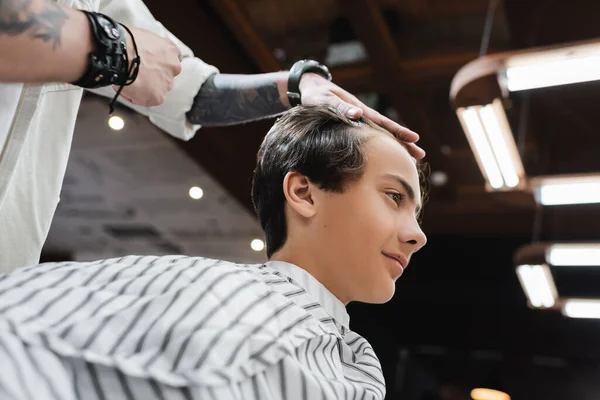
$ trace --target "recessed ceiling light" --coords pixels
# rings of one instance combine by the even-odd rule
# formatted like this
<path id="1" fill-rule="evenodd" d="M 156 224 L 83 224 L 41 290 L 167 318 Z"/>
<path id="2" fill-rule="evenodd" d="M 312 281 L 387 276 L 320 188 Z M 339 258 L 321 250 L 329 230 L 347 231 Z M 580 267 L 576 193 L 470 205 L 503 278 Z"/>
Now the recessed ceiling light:
<path id="1" fill-rule="evenodd" d="M 251 248 L 255 251 L 262 251 L 265 247 L 265 245 L 263 241 L 259 239 L 253 239 L 251 243 Z"/>
<path id="2" fill-rule="evenodd" d="M 120 117 L 118 116 L 111 116 L 108 121 L 108 126 L 114 130 L 122 130 L 125 124 L 124 120 Z"/>
<path id="3" fill-rule="evenodd" d="M 433 186 L 443 186 L 447 183 L 448 179 L 448 177 L 446 173 L 442 171 L 435 171 L 431 173 L 430 180 Z"/>
<path id="4" fill-rule="evenodd" d="M 202 198 L 203 196 L 203 191 L 200 187 L 194 186 L 195 187 L 191 187 L 189 191 L 189 196 L 193 199 L 197 200 Z"/>

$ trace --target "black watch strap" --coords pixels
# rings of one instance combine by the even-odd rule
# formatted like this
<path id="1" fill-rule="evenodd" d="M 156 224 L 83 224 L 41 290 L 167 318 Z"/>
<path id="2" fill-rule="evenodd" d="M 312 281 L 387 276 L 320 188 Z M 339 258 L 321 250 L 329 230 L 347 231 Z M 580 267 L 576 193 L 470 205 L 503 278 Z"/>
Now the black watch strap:
<path id="1" fill-rule="evenodd" d="M 126 83 L 130 76 L 126 38 L 124 29 L 116 22 L 111 18 L 103 14 L 93 12 L 81 11 L 86 15 L 89 20 L 95 47 L 94 51 L 89 54 L 89 64 L 88 68 L 81 78 L 72 84 L 85 88 L 97 88 L 112 85 L 122 85 Z"/>
<path id="2" fill-rule="evenodd" d="M 289 101 L 292 107 L 297 106 L 301 104 L 301 95 L 299 87 L 300 79 L 304 73 L 311 72 L 319 74 L 331 82 L 332 76 L 327 67 L 314 60 L 300 60 L 293 65 L 289 72 L 288 83 L 288 89 L 287 93 Z"/>

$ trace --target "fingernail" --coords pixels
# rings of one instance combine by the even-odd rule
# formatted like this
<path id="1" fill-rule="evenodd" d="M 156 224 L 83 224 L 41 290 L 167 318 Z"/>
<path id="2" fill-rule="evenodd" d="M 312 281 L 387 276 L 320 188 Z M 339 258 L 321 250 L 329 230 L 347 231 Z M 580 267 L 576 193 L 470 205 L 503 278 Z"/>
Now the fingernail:
<path id="1" fill-rule="evenodd" d="M 348 115 L 351 117 L 355 117 L 359 112 L 359 110 L 355 108 L 351 108 L 348 112 Z"/>

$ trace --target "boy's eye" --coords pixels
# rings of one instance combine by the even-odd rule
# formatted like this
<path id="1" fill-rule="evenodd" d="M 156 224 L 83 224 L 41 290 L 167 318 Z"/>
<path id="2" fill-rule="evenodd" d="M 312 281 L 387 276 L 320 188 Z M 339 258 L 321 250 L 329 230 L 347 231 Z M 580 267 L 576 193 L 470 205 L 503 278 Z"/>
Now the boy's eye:
<path id="1" fill-rule="evenodd" d="M 395 203 L 399 205 L 402 200 L 403 200 L 404 196 L 403 194 L 396 192 L 389 192 L 387 193 L 386 193 Z"/>

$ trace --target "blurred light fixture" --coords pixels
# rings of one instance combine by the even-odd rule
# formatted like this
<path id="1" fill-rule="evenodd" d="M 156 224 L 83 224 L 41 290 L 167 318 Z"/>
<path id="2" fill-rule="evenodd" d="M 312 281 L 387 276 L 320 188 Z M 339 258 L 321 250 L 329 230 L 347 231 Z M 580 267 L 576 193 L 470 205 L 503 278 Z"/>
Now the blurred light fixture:
<path id="1" fill-rule="evenodd" d="M 517 274 L 522 287 L 531 305 L 536 308 L 549 308 L 555 305 L 557 294 L 556 288 L 550 271 L 547 265 L 530 265 L 526 264 L 517 266 Z"/>
<path id="2" fill-rule="evenodd" d="M 567 244 L 551 244 L 546 251 L 546 259 L 549 264 L 555 266 L 600 266 L 600 243 L 571 243 Z"/>
<path id="3" fill-rule="evenodd" d="M 600 80 L 600 38 L 588 41 L 577 42 L 553 46 L 490 54 L 473 60 L 461 68 L 453 78 L 450 91 L 450 98 L 486 181 L 488 190 L 511 190 L 524 188 L 519 184 L 526 179 L 522 167 L 522 163 L 514 145 L 514 140 L 500 99 L 507 99 L 511 92 Z M 590 203 L 600 202 L 600 182 L 581 182 L 576 186 L 545 185 L 539 189 L 539 197 L 541 204 L 548 205 Z"/>
<path id="4" fill-rule="evenodd" d="M 441 171 L 435 171 L 431 173 L 430 180 L 433 186 L 443 186 L 447 184 L 448 180 L 448 176 L 445 172 Z"/>
<path id="5" fill-rule="evenodd" d="M 197 200 L 202 198 L 203 196 L 203 191 L 200 187 L 194 186 L 189 189 L 189 196 L 193 199 Z"/>
<path id="6" fill-rule="evenodd" d="M 285 61 L 286 57 L 286 53 L 284 49 L 280 48 L 275 48 L 273 52 L 274 57 L 278 60 L 281 61 Z"/>
<path id="7" fill-rule="evenodd" d="M 251 246 L 252 250 L 257 251 L 257 252 L 262 251 L 265 247 L 265 245 L 263 241 L 259 239 L 254 239 L 253 241 L 252 239 Z"/>
<path id="8" fill-rule="evenodd" d="M 573 318 L 600 318 L 600 298 L 577 298 L 561 297 L 556 288 L 551 272 L 549 267 L 566 267 L 575 266 L 600 267 L 600 242 L 576 243 L 559 243 L 537 242 L 520 247 L 515 254 L 514 261 L 517 266 L 516 271 L 522 287 L 532 307 L 541 308 L 551 308 L 555 310 L 562 310 L 563 315 Z"/>
<path id="9" fill-rule="evenodd" d="M 587 82 L 600 79 L 600 43 L 588 42 L 586 43 L 574 44 L 565 46 L 515 55 L 507 59 L 504 72 L 506 77 L 506 86 L 509 91 L 517 91 Z"/>
<path id="10" fill-rule="evenodd" d="M 600 300 L 594 299 L 569 299 L 564 302 L 562 313 L 566 316 L 572 318 L 600 319 Z"/>
<path id="11" fill-rule="evenodd" d="M 108 124 L 111 129 L 116 130 L 120 130 L 124 128 L 125 124 L 124 120 L 121 117 L 117 116 L 111 116 L 108 121 Z"/>
<path id="12" fill-rule="evenodd" d="M 350 64 L 356 64 L 368 60 L 368 55 L 363 43 L 357 40 L 338 43 L 333 43 L 328 46 L 326 50 L 325 60 L 325 64 L 331 67 L 335 67 Z"/>
<path id="13" fill-rule="evenodd" d="M 600 174 L 587 174 L 585 175 L 565 175 L 553 177 L 542 177 L 536 178 L 531 181 L 531 186 L 537 202 L 545 206 L 583 204 L 600 203 Z"/>
<path id="14" fill-rule="evenodd" d="M 524 169 L 509 125 L 500 99 L 495 99 L 492 103 L 482 106 L 474 106 L 458 109 L 457 114 L 480 169 L 486 180 L 489 187 L 494 190 L 507 189 L 515 189 L 524 181 Z"/>
<path id="15" fill-rule="evenodd" d="M 501 391 L 487 388 L 476 388 L 471 391 L 471 398 L 474 400 L 510 400 L 510 396 L 506 393 Z"/>

